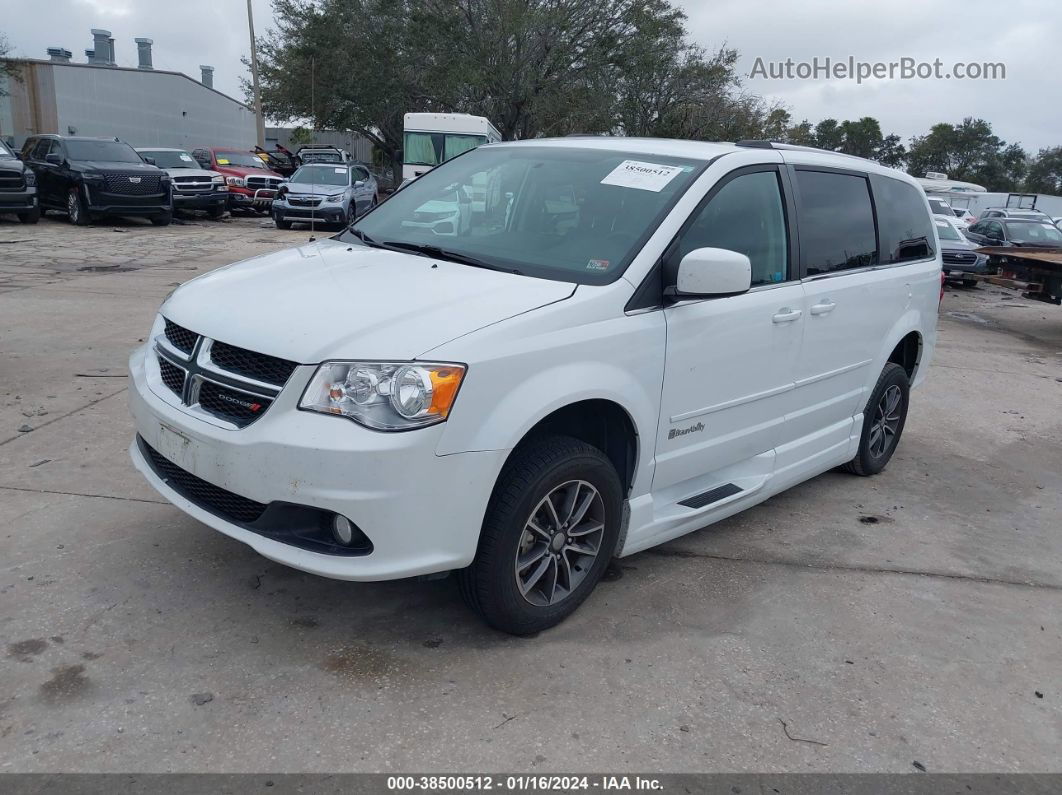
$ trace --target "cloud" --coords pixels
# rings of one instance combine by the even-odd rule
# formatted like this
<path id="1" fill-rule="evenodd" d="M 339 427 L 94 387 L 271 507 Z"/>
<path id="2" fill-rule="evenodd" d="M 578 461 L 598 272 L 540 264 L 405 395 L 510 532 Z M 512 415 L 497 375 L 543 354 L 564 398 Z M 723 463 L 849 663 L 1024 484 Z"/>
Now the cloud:
<path id="1" fill-rule="evenodd" d="M 999 82 L 942 80 L 877 81 L 860 85 L 847 81 L 796 81 L 746 80 L 746 88 L 785 102 L 796 119 L 877 117 L 885 131 L 908 137 L 926 132 L 937 121 L 958 122 L 967 115 L 988 119 L 998 136 L 1034 151 L 1041 147 L 1062 145 L 1062 104 L 1056 101 L 1053 55 L 1062 36 L 1062 15 L 1041 0 L 1012 0 L 1003 7 L 993 0 L 963 0 L 959 3 L 894 0 L 861 3 L 850 0 L 759 0 L 753 6 L 746 0 L 681 0 L 693 40 L 710 50 L 726 45 L 740 50 L 739 70 L 747 74 L 758 56 L 768 60 L 810 60 L 816 56 L 888 62 L 906 56 L 922 61 L 966 62 L 997 61 L 1007 64 L 1007 79 Z M 102 27 L 112 31 L 120 64 L 136 66 L 135 36 L 153 38 L 155 68 L 180 71 L 197 78 L 200 64 L 214 65 L 216 88 L 242 100 L 240 80 L 247 73 L 240 59 L 249 53 L 245 6 L 240 0 L 188 0 L 178 3 L 155 0 L 47 0 L 47 23 L 42 22 L 40 0 L 4 0 L 4 30 L 19 55 L 44 58 L 47 46 L 64 46 L 83 61 L 83 50 L 91 45 L 90 28 Z M 257 33 L 261 36 L 273 22 L 270 0 L 253 0 Z"/>
<path id="2" fill-rule="evenodd" d="M 932 124 L 943 121 L 956 123 L 966 116 L 981 117 L 991 122 L 997 135 L 1034 151 L 1041 147 L 1062 145 L 1062 105 L 1054 101 L 1053 77 L 1045 62 L 1062 38 L 1062 15 L 1050 12 L 1040 0 L 1011 0 L 1002 13 L 999 4 L 985 0 L 965 0 L 960 4 L 903 0 L 869 3 L 845 2 L 838 0 L 805 0 L 797 5 L 785 0 L 758 0 L 753 14 L 745 0 L 716 0 L 712 3 L 684 0 L 691 39 L 710 50 L 724 44 L 740 51 L 739 71 L 748 74 L 757 59 L 809 61 L 816 57 L 890 63 L 906 56 L 929 63 L 938 57 L 948 70 L 955 62 L 1001 62 L 1006 65 L 1007 79 L 998 81 L 920 80 L 877 81 L 858 85 L 853 81 L 825 80 L 746 80 L 747 89 L 784 101 L 796 119 L 853 118 L 868 115 L 878 118 L 885 132 L 898 132 L 904 139 L 927 131 Z"/>

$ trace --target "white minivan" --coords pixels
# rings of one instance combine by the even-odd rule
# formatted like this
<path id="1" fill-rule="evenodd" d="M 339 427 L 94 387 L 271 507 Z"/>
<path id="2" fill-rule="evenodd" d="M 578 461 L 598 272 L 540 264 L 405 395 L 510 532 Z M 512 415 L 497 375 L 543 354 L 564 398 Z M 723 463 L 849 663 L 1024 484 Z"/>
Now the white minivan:
<path id="1" fill-rule="evenodd" d="M 131 354 L 132 461 L 156 490 L 189 515 L 285 565 L 331 578 L 368 581 L 456 572 L 464 598 L 491 626 L 520 635 L 559 623 L 589 595 L 613 557 L 627 556 L 718 521 L 833 467 L 869 476 L 885 468 L 903 432 L 911 387 L 923 380 L 934 346 L 942 264 L 925 194 L 912 178 L 864 159 L 762 142 L 731 144 L 599 137 L 486 144 L 433 169 L 334 237 L 221 268 L 182 285 L 163 304 L 146 344 Z M 456 206 L 462 220 L 445 236 L 424 222 L 425 207 Z"/>

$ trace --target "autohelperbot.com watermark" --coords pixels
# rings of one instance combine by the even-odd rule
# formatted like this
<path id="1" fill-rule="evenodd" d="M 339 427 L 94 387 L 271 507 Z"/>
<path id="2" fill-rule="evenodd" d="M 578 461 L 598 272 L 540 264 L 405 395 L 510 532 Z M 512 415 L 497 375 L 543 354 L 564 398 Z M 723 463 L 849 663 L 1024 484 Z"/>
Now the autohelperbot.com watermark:
<path id="1" fill-rule="evenodd" d="M 892 61 L 875 62 L 858 60 L 853 55 L 845 58 L 816 57 L 809 60 L 800 61 L 789 58 L 782 60 L 771 60 L 757 57 L 748 75 L 749 79 L 786 80 L 853 80 L 859 83 L 870 80 L 1006 80 L 1006 64 L 999 62 L 953 62 L 948 64 L 939 58 L 927 61 L 909 57 L 902 57 Z"/>

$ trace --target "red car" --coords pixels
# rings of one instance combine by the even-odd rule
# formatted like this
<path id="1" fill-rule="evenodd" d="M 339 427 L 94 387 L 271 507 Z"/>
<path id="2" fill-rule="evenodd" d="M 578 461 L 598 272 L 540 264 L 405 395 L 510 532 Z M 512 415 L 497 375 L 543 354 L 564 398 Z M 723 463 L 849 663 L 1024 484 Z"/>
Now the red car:
<path id="1" fill-rule="evenodd" d="M 254 152 L 218 147 L 196 149 L 191 153 L 202 168 L 215 171 L 224 175 L 229 189 L 229 210 L 248 209 L 264 214 L 269 212 L 277 190 L 284 177 L 268 169 L 264 162 Z"/>

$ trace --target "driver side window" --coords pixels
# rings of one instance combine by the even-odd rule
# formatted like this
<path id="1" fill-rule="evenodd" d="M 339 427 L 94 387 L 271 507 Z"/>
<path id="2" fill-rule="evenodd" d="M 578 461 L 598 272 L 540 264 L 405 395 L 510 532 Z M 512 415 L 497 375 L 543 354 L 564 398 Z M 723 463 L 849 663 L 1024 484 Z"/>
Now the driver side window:
<path id="1" fill-rule="evenodd" d="M 683 233 L 669 260 L 670 273 L 677 273 L 678 264 L 685 255 L 695 249 L 709 247 L 726 249 L 744 254 L 749 257 L 752 267 L 752 286 L 784 282 L 788 276 L 789 243 L 779 176 L 774 169 L 739 175 L 725 184 L 708 203 L 697 211 L 691 224 Z"/>

